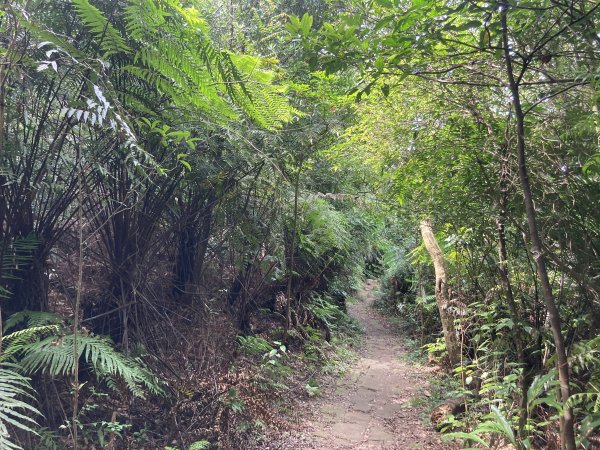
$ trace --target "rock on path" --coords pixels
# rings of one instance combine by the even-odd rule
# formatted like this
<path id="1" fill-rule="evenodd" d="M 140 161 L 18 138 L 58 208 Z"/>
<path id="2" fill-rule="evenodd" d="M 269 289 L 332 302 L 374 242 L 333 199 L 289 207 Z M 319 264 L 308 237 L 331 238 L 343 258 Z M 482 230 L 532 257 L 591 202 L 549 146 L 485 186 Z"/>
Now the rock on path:
<path id="1" fill-rule="evenodd" d="M 422 396 L 427 389 L 433 368 L 417 367 L 405 361 L 406 354 L 397 335 L 385 325 L 385 321 L 372 307 L 375 282 L 369 280 L 359 295 L 359 302 L 348 306 L 350 315 L 358 320 L 366 335 L 366 345 L 359 358 L 343 379 L 339 380 L 334 391 L 324 399 L 317 417 L 313 417 L 307 425 L 299 449 L 339 450 L 374 449 L 388 450 L 421 449 L 451 449 L 452 445 L 441 441 L 438 433 L 425 427 L 422 422 L 422 409 L 412 406 L 411 399 Z"/>

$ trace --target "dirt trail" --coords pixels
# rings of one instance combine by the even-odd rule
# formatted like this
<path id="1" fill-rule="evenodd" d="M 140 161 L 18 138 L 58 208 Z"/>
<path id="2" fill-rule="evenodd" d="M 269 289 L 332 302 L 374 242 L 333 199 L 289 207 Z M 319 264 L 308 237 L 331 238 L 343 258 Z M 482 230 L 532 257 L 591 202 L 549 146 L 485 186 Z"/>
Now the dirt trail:
<path id="1" fill-rule="evenodd" d="M 349 305 L 349 314 L 358 320 L 366 334 L 366 345 L 359 358 L 343 379 L 339 380 L 334 391 L 323 399 L 319 413 L 307 425 L 302 446 L 295 448 L 324 450 L 377 449 L 393 450 L 416 449 L 448 449 L 453 447 L 447 443 L 442 443 L 437 433 L 422 424 L 422 409 L 412 406 L 411 399 L 424 395 L 428 387 L 432 369 L 427 367 L 416 367 L 405 361 L 406 354 L 397 335 L 385 325 L 385 321 L 372 307 L 375 281 L 368 281 L 359 295 L 359 302 Z"/>

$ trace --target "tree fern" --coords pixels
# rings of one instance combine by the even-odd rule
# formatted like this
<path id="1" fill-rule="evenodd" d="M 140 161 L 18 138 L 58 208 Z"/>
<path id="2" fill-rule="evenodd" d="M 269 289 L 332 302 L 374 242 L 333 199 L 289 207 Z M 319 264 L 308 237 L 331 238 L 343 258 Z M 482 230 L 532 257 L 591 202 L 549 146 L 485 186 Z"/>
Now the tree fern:
<path id="1" fill-rule="evenodd" d="M 54 61 L 42 61 L 38 66 L 38 72 L 45 72 L 51 65 L 54 69 L 49 77 L 54 77 L 54 71 L 64 75 L 63 90 L 68 93 L 78 93 L 72 98 L 66 95 L 60 100 L 60 113 L 70 120 L 70 125 L 84 124 L 91 128 L 109 129 L 118 134 L 123 146 L 131 151 L 130 161 L 140 169 L 152 164 L 153 160 L 137 144 L 137 138 L 129 125 L 132 121 L 131 112 L 119 100 L 119 92 L 113 83 L 112 68 L 99 58 L 95 51 L 84 45 L 77 49 L 73 39 L 63 33 L 54 31 L 51 24 L 44 23 L 44 15 L 24 14 L 18 16 L 20 25 L 31 34 L 33 43 L 39 49 L 44 48 L 56 56 Z M 85 28 L 89 30 L 103 57 L 113 56 L 115 65 L 119 59 L 127 58 L 131 51 L 124 38 L 103 12 L 87 0 L 72 0 L 73 10 Z M 70 86 L 72 91 L 67 90 L 65 86 Z"/>
<path id="2" fill-rule="evenodd" d="M 125 14 L 129 35 L 140 42 L 140 49 L 135 55 L 133 63 L 124 66 L 121 70 L 141 78 L 167 95 L 181 108 L 192 108 L 210 116 L 212 121 L 222 123 L 236 119 L 239 111 L 260 126 L 269 129 L 277 128 L 281 123 L 287 122 L 298 112 L 291 107 L 285 97 L 285 88 L 274 83 L 274 74 L 262 68 L 260 58 L 244 55 L 238 55 L 216 49 L 209 37 L 209 27 L 196 9 L 191 7 L 183 8 L 178 1 L 166 0 L 160 4 L 151 0 L 130 3 Z"/>
<path id="3" fill-rule="evenodd" d="M 282 123 L 288 122 L 296 115 L 300 115 L 299 111 L 291 107 L 285 95 L 287 88 L 282 85 L 275 84 L 275 73 L 263 69 L 261 58 L 249 55 L 239 55 L 229 52 L 222 52 L 219 67 L 223 81 L 231 98 L 242 108 L 243 112 L 263 128 L 274 130 Z"/>
<path id="4" fill-rule="evenodd" d="M 111 70 L 94 55 L 78 49 L 62 36 L 47 29 L 29 16 L 22 16 L 22 24 L 44 45 L 51 45 L 82 69 L 73 73 L 74 78 L 86 70 L 94 74 L 92 78 L 98 80 L 94 86 L 106 93 L 108 107 L 99 112 L 95 107 L 64 106 L 63 111 L 69 118 L 95 126 L 101 125 L 104 120 L 116 131 L 125 132 L 128 146 L 136 147 L 136 140 L 128 125 L 128 114 L 134 112 L 153 113 L 147 102 L 150 98 L 157 101 L 155 93 L 165 96 L 180 109 L 205 115 L 211 122 L 222 125 L 245 116 L 261 127 L 273 130 L 300 113 L 288 104 L 285 86 L 276 84 L 274 74 L 264 69 L 260 58 L 218 50 L 212 42 L 208 25 L 197 9 L 183 6 L 176 0 L 151 0 L 131 1 L 124 11 L 123 36 L 114 20 L 88 0 L 72 0 L 75 13 L 95 40 L 104 58 L 111 56 L 116 70 Z M 117 97 L 126 102 L 140 83 L 134 81 L 136 77 L 147 85 L 146 92 L 132 103 L 118 103 Z M 48 61 L 38 66 L 45 70 L 50 66 Z"/>
<path id="5" fill-rule="evenodd" d="M 211 71 L 218 53 L 212 47 L 208 34 L 207 23 L 191 8 L 181 8 L 177 2 L 165 2 L 165 7 L 161 8 L 153 0 L 146 0 L 141 2 L 132 2 L 126 10 L 127 29 L 132 37 L 143 43 L 134 58 L 133 64 L 127 65 L 121 69 L 133 75 L 141 75 L 146 82 L 153 84 L 163 93 L 168 95 L 180 108 L 193 108 L 208 114 L 216 122 L 233 120 L 236 116 L 231 106 L 220 94 L 220 88 L 215 83 L 214 75 Z"/>

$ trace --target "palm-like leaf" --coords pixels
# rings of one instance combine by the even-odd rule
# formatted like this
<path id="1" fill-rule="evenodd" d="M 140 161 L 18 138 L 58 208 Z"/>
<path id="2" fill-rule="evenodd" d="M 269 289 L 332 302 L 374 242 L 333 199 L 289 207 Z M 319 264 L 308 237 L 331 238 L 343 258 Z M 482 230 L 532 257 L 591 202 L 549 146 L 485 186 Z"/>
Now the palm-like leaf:
<path id="1" fill-rule="evenodd" d="M 10 435 L 7 427 L 12 426 L 24 431 L 35 432 L 32 428 L 36 423 L 32 417 L 40 414 L 38 410 L 30 404 L 27 400 L 33 400 L 32 389 L 29 383 L 29 379 L 18 372 L 19 367 L 14 364 L 4 362 L 0 367 L 0 449 L 17 449 L 22 448 L 10 440 Z"/>
<path id="2" fill-rule="evenodd" d="M 73 373 L 73 365 L 75 360 L 91 365 L 100 377 L 116 377 L 122 379 L 135 396 L 144 397 L 144 387 L 154 394 L 160 395 L 162 391 L 160 383 L 149 370 L 145 369 L 139 361 L 126 356 L 114 349 L 112 342 L 106 337 L 87 335 L 78 335 L 78 358 L 73 357 L 73 334 L 64 336 L 52 336 L 24 347 L 25 356 L 21 362 L 25 373 L 47 373 L 53 376 L 65 376 Z"/>

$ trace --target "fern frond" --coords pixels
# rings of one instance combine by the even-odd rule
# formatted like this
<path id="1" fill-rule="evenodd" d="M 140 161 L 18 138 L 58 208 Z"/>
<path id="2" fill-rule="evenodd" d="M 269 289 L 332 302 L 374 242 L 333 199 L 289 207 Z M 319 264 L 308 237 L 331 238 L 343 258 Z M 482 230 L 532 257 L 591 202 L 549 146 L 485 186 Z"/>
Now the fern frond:
<path id="1" fill-rule="evenodd" d="M 60 317 L 53 313 L 49 312 L 33 311 L 23 310 L 12 315 L 4 322 L 4 331 L 8 331 L 18 325 L 23 325 L 27 327 L 41 327 L 53 324 L 59 324 L 63 321 Z M 6 335 L 4 339 L 9 338 Z"/>
<path id="2" fill-rule="evenodd" d="M 600 412 L 600 392 L 589 392 L 574 394 L 570 396 L 566 403 L 567 407 L 572 407 L 580 405 L 591 405 L 591 410 L 595 413 Z"/>
<path id="3" fill-rule="evenodd" d="M 600 335 L 588 340 L 578 342 L 573 345 L 569 359 L 569 363 L 574 373 L 580 373 L 584 371 L 591 371 L 600 377 Z"/>
<path id="4" fill-rule="evenodd" d="M 111 341 L 105 337 L 89 335 L 78 335 L 78 354 L 77 361 L 89 364 L 93 367 L 100 379 L 109 376 L 113 376 L 122 379 L 133 394 L 137 396 L 143 396 L 144 392 L 140 387 L 144 387 L 155 395 L 161 395 L 163 391 L 160 381 L 148 370 L 142 365 L 141 361 L 130 358 L 115 350 Z M 72 373 L 74 361 L 73 352 L 73 334 L 61 337 L 53 336 L 24 347 L 25 356 L 22 361 L 23 370 L 27 373 L 34 373 L 38 372 L 47 373 L 53 376 L 65 376 Z"/>
<path id="5" fill-rule="evenodd" d="M 131 2 L 125 10 L 126 27 L 129 35 L 134 39 L 142 39 L 145 35 L 153 33 L 166 24 L 165 18 L 169 15 L 166 11 L 162 10 L 153 0 L 143 0 L 138 2 Z"/>
<path id="6" fill-rule="evenodd" d="M 86 0 L 72 0 L 72 3 L 79 17 L 94 36 L 94 38 L 98 41 L 104 57 L 119 53 L 127 53 L 131 51 L 121 34 L 113 26 L 99 9 Z"/>
<path id="7" fill-rule="evenodd" d="M 261 127 L 272 130 L 278 128 L 284 123 L 291 121 L 294 115 L 302 115 L 292 107 L 285 96 L 285 87 L 274 84 L 274 73 L 261 69 L 261 62 L 259 58 L 247 55 L 237 55 L 230 52 L 221 52 L 221 58 L 217 65 L 220 76 L 220 82 L 226 86 L 226 90 L 231 99 L 237 104 L 245 115 Z"/>
<path id="8" fill-rule="evenodd" d="M 38 246 L 40 241 L 34 234 L 12 240 L 8 242 L 0 260 L 0 279 L 9 280 L 13 280 L 18 279 L 18 271 L 24 266 L 30 263 L 32 259 L 32 255 Z M 2 287 L 0 290 L 0 298 L 8 298 L 11 294 L 9 290 Z"/>
<path id="9" fill-rule="evenodd" d="M 261 127 L 274 130 L 301 113 L 290 106 L 285 94 L 285 87 L 274 84 L 275 74 L 261 68 L 262 59 L 256 57 L 217 50 L 210 39 L 209 27 L 196 8 L 181 6 L 180 1 L 164 0 L 160 3 L 152 0 L 145 0 L 139 3 L 131 3 L 125 14 L 129 35 L 142 44 L 134 59 L 134 63 L 122 69 L 157 88 L 172 99 L 179 108 L 193 109 L 209 116 L 214 123 L 225 123 L 239 118 L 239 112 Z"/>
<path id="10" fill-rule="evenodd" d="M 39 411 L 26 401 L 33 399 L 32 393 L 33 389 L 29 383 L 29 378 L 25 377 L 18 372 L 19 367 L 13 364 L 7 363 L 3 363 L 0 367 L 0 449 L 20 449 L 21 447 L 11 441 L 7 426 L 10 425 L 24 431 L 35 433 L 32 428 L 36 423 L 32 416 L 41 415 Z"/>
<path id="11" fill-rule="evenodd" d="M 29 327 L 25 329 L 17 331 L 3 337 L 2 342 L 2 348 L 0 348 L 0 362 L 9 360 L 22 351 L 27 346 L 47 335 L 57 335 L 60 331 L 60 327 L 54 323 L 53 325 L 35 326 Z"/>

